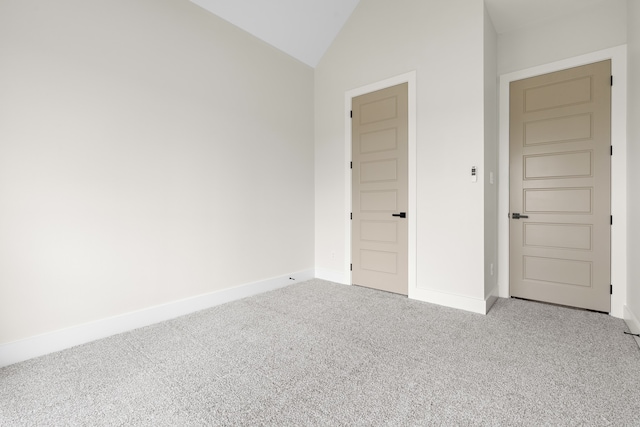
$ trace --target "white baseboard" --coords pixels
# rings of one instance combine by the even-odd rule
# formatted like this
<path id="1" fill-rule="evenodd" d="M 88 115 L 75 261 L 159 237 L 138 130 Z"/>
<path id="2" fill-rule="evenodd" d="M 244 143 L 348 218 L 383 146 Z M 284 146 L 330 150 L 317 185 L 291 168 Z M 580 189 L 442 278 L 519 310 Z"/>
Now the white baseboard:
<path id="1" fill-rule="evenodd" d="M 326 269 L 317 268 L 315 271 L 315 276 L 316 278 L 336 283 L 345 284 L 350 284 L 348 279 L 344 272 Z"/>
<path id="2" fill-rule="evenodd" d="M 208 308 L 283 287 L 314 278 L 314 270 L 306 270 L 300 272 L 221 290 L 139 310 L 47 333 L 0 345 L 0 367 L 6 366 L 110 336 L 147 326 Z"/>
<path id="3" fill-rule="evenodd" d="M 635 334 L 640 334 L 640 318 L 633 312 L 629 306 L 625 305 L 624 308 L 624 319 L 628 326 L 631 332 Z M 640 339 L 636 337 L 636 341 L 640 347 Z"/>
<path id="4" fill-rule="evenodd" d="M 479 299 L 438 291 L 418 288 L 409 291 L 409 298 L 421 301 L 458 309 L 464 310 L 480 314 L 486 314 L 497 298 L 492 293 L 487 299 Z"/>

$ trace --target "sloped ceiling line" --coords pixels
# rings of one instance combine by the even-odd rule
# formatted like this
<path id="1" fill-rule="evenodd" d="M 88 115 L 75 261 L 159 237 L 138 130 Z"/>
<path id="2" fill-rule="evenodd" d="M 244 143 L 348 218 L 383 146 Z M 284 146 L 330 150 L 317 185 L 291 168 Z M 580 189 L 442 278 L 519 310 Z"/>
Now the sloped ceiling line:
<path id="1" fill-rule="evenodd" d="M 358 5 L 361 0 L 190 0 L 194 3 L 315 69 L 324 54 Z M 484 0 L 486 7 L 498 34 L 511 31 L 577 12 L 611 0 Z"/>

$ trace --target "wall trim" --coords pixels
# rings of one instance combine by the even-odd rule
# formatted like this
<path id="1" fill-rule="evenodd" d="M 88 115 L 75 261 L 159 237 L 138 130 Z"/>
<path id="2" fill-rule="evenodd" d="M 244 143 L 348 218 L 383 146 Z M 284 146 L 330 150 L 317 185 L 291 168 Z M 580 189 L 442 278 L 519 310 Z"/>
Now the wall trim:
<path id="1" fill-rule="evenodd" d="M 627 163 L 627 44 L 563 60 L 501 75 L 499 85 L 499 141 L 498 238 L 498 274 L 499 296 L 506 298 L 510 297 L 509 288 L 509 221 L 506 215 L 509 211 L 509 84 L 513 81 L 600 61 L 611 59 L 614 82 L 612 89 L 612 105 L 611 142 L 614 147 L 611 166 L 611 206 L 614 223 L 611 230 L 611 281 L 613 285 L 613 294 L 611 300 L 611 315 L 622 319 L 627 297 Z"/>
<path id="2" fill-rule="evenodd" d="M 640 317 L 635 314 L 628 305 L 625 305 L 624 310 L 624 319 L 629 328 L 630 332 L 636 334 L 640 334 Z M 639 347 L 640 347 L 640 338 L 634 337 Z"/>
<path id="3" fill-rule="evenodd" d="M 350 113 L 352 105 L 352 98 L 365 94 L 408 82 L 408 209 L 407 213 L 408 229 L 408 296 L 415 299 L 415 291 L 417 287 L 417 245 L 416 241 L 417 231 L 416 213 L 417 209 L 417 120 L 417 73 L 416 70 L 347 91 L 345 95 L 345 148 L 344 157 L 345 173 L 344 177 L 345 185 L 345 206 L 347 210 L 344 215 L 345 251 L 346 255 L 344 269 L 346 273 L 347 284 L 352 284 L 350 264 L 351 264 L 351 221 L 348 216 L 351 211 L 352 185 L 350 164 L 351 160 L 351 124 Z"/>
<path id="4" fill-rule="evenodd" d="M 6 366 L 93 341 L 161 322 L 205 309 L 287 286 L 314 278 L 314 270 L 305 270 L 291 274 L 220 290 L 143 309 L 55 331 L 0 345 L 0 368 Z"/>
<path id="5" fill-rule="evenodd" d="M 497 296 L 491 295 L 485 299 L 478 299 L 465 296 L 427 289 L 417 288 L 419 289 L 414 290 L 412 298 L 420 301 L 463 310 L 479 314 L 485 315 L 497 299 Z"/>
<path id="6" fill-rule="evenodd" d="M 324 280 L 335 283 L 350 285 L 349 276 L 344 273 L 345 272 L 333 270 L 320 268 L 315 268 L 315 278 Z"/>
<path id="7" fill-rule="evenodd" d="M 485 313 L 485 314 L 489 312 L 489 311 L 495 303 L 499 298 L 499 287 L 497 283 L 496 283 L 494 287 L 485 299 L 486 306 Z"/>
<path id="8" fill-rule="evenodd" d="M 640 317 L 635 315 L 629 306 L 625 305 L 624 315 L 624 319 L 632 333 L 640 333 Z"/>

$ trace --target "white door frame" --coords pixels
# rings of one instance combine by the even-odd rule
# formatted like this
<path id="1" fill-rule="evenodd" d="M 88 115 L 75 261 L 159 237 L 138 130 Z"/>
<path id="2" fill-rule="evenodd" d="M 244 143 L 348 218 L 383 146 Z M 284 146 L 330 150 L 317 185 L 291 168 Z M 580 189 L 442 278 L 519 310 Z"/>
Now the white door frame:
<path id="1" fill-rule="evenodd" d="M 345 248 L 345 254 L 349 254 L 345 257 L 346 284 L 352 285 L 351 272 L 351 225 L 350 214 L 352 207 L 352 181 L 350 165 L 352 154 L 352 131 L 350 114 L 352 107 L 352 99 L 358 96 L 408 82 L 408 209 L 407 213 L 408 229 L 408 297 L 413 299 L 417 288 L 416 269 L 417 252 L 416 237 L 417 223 L 416 219 L 417 213 L 416 209 L 417 199 L 416 184 L 417 180 L 416 167 L 416 122 L 417 118 L 416 101 L 417 97 L 416 86 L 416 70 L 407 73 L 347 91 L 345 95 L 345 142 L 344 147 L 345 163 L 345 205 L 348 209 L 344 216 Z"/>
<path id="2" fill-rule="evenodd" d="M 611 168 L 611 209 L 613 217 L 613 223 L 611 231 L 611 281 L 613 285 L 613 292 L 611 300 L 611 316 L 623 318 L 626 301 L 627 279 L 627 163 L 627 45 L 622 45 L 591 53 L 506 74 L 500 76 L 499 91 L 499 175 L 498 230 L 498 278 L 499 296 L 506 298 L 510 297 L 509 286 L 509 220 L 506 216 L 509 212 L 509 86 L 510 82 L 605 60 L 611 59 L 614 82 L 612 89 L 612 101 L 611 142 L 613 149 Z"/>

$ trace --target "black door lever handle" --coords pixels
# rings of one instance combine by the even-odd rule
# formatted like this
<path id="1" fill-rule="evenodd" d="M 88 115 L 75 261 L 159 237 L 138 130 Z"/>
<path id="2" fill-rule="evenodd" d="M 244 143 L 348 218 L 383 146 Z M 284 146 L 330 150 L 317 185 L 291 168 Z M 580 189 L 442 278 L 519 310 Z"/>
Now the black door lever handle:
<path id="1" fill-rule="evenodd" d="M 513 218 L 511 219 L 523 219 L 530 218 L 526 215 L 522 215 L 519 213 L 513 213 L 511 217 Z"/>
<path id="2" fill-rule="evenodd" d="M 405 212 L 401 212 L 398 214 L 393 214 L 391 215 L 395 217 L 406 218 L 406 214 Z"/>

